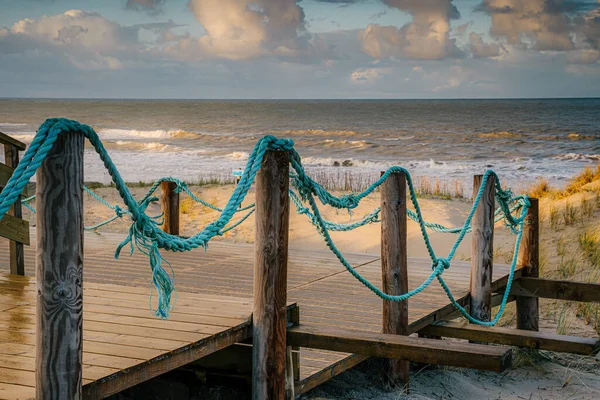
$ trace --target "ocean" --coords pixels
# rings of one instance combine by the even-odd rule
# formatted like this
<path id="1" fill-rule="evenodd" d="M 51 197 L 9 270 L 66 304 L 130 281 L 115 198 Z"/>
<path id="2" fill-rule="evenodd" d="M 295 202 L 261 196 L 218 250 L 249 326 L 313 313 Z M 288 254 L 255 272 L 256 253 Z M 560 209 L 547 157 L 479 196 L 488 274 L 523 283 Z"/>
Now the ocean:
<path id="1" fill-rule="evenodd" d="M 0 131 L 27 143 L 31 142 L 37 128 L 48 117 L 67 117 L 90 125 L 95 128 L 126 181 L 150 181 L 169 175 L 188 181 L 212 179 L 231 180 L 232 170 L 243 167 L 253 146 L 260 137 L 269 134 L 293 139 L 307 169 L 320 175 L 342 180 L 350 174 L 369 180 L 376 178 L 381 170 L 393 165 L 405 166 L 412 175 L 445 181 L 461 181 L 470 188 L 472 176 L 488 169 L 496 170 L 505 185 L 522 188 L 543 176 L 557 187 L 586 166 L 600 162 L 600 99 L 468 100 L 116 100 L 0 99 Z M 110 178 L 93 150 L 88 148 L 85 159 L 86 181 L 110 182 Z"/>

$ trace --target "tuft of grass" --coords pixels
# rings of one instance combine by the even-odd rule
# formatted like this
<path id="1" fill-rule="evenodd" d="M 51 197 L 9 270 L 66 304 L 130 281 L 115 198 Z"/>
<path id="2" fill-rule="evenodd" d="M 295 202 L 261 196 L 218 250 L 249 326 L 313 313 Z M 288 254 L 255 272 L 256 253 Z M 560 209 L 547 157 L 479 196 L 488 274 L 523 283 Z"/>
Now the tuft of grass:
<path id="1" fill-rule="evenodd" d="M 567 258 L 563 256 L 560 261 L 558 266 L 558 270 L 562 276 L 564 278 L 568 279 L 575 275 L 577 271 L 577 266 L 576 259 L 572 256 Z"/>
<path id="2" fill-rule="evenodd" d="M 194 200 L 189 197 L 184 197 L 180 202 L 180 212 L 183 214 L 190 214 L 195 204 L 196 204 Z"/>
<path id="3" fill-rule="evenodd" d="M 549 183 L 547 179 L 542 177 L 536 178 L 536 182 L 527 189 L 526 192 L 530 197 L 538 198 L 542 198 L 547 196 L 553 193 L 553 190 Z"/>
<path id="4" fill-rule="evenodd" d="M 557 324 L 557 329 L 556 327 L 557 334 L 564 335 L 568 334 L 571 328 L 571 322 L 569 318 L 569 309 L 568 304 L 564 303 L 558 315 Z"/>
<path id="5" fill-rule="evenodd" d="M 581 209 L 582 217 L 589 218 L 593 216 L 594 209 L 594 205 L 592 200 L 582 199 L 581 204 Z"/>
<path id="6" fill-rule="evenodd" d="M 549 220 L 551 229 L 557 229 L 559 225 L 560 216 L 558 208 L 553 205 L 551 205 L 549 211 Z"/>
<path id="7" fill-rule="evenodd" d="M 578 237 L 579 241 L 579 245 L 584 254 L 585 254 L 593 266 L 600 266 L 600 231 L 589 228 L 584 231 L 580 233 Z"/>
<path id="8" fill-rule="evenodd" d="M 600 180 L 600 164 L 595 168 L 587 167 L 581 172 L 570 180 L 568 184 L 562 193 L 560 193 L 561 197 L 566 197 L 581 191 L 583 186 L 596 180 Z"/>
<path id="9" fill-rule="evenodd" d="M 571 202 L 567 201 L 564 208 L 562 212 L 563 220 L 565 225 L 573 225 L 577 220 L 578 213 L 576 208 L 575 208 Z"/>
<path id="10" fill-rule="evenodd" d="M 558 256 L 564 257 L 566 255 L 567 245 L 568 247 L 568 242 L 564 235 L 559 238 L 559 239 L 557 243 L 556 251 Z"/>

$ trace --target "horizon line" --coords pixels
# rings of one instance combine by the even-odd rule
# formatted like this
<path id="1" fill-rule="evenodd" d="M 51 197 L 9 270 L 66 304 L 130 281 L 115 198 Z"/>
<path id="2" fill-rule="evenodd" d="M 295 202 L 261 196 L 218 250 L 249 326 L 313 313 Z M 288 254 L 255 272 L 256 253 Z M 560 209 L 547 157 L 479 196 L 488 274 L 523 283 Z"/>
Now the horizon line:
<path id="1" fill-rule="evenodd" d="M 540 97 L 477 97 L 435 98 L 283 98 L 242 98 L 229 97 L 223 98 L 161 98 L 139 97 L 6 97 L 0 96 L 0 100 L 116 100 L 161 101 L 416 101 L 414 100 L 422 101 L 427 100 L 432 101 L 455 100 L 567 100 L 590 99 L 600 99 L 600 96 Z"/>

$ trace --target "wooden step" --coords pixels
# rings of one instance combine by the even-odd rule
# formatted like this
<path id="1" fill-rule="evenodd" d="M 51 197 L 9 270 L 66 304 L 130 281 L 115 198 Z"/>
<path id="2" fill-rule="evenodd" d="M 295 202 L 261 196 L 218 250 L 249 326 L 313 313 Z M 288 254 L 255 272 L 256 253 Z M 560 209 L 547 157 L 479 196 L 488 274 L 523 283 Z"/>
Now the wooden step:
<path id="1" fill-rule="evenodd" d="M 440 321 L 421 330 L 418 332 L 426 335 L 456 338 L 476 341 L 509 345 L 577 354 L 586 355 L 592 355 L 597 353 L 599 349 L 600 343 L 597 339 L 587 338 L 524 330 L 496 327 L 485 327 L 464 322 L 454 322 Z"/>
<path id="2" fill-rule="evenodd" d="M 422 363 L 450 365 L 450 366 L 488 370 L 501 372 L 510 367 L 512 360 L 512 350 L 506 347 L 454 342 L 447 341 L 359 331 L 348 329 L 306 325 L 301 324 L 297 327 L 288 329 L 287 340 L 287 345 L 359 354 L 377 357 L 403 359 Z"/>

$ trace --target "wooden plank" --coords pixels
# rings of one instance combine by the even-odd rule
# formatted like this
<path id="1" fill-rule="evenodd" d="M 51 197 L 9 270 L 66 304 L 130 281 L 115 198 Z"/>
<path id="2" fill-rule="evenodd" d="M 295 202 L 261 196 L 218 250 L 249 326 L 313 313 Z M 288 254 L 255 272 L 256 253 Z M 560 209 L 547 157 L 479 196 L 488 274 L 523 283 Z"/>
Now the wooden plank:
<path id="1" fill-rule="evenodd" d="M 511 290 L 511 295 L 519 296 L 543 298 L 585 302 L 600 302 L 600 284 L 563 280 L 556 280 L 537 278 L 523 277 L 514 281 Z"/>
<path id="2" fill-rule="evenodd" d="M 0 237 L 4 237 L 11 240 L 28 245 L 30 244 L 29 231 L 29 223 L 23 219 L 15 217 L 9 214 L 5 214 L 0 222 Z"/>
<path id="3" fill-rule="evenodd" d="M 425 363 L 449 365 L 459 367 L 496 371 L 503 371 L 511 365 L 512 353 L 510 348 L 476 344 L 460 343 L 441 340 L 427 339 L 356 331 L 349 329 L 331 329 L 301 325 L 299 327 L 288 330 L 288 342 L 302 347 L 319 348 L 386 358 L 396 358 Z"/>
<path id="4" fill-rule="evenodd" d="M 600 343 L 597 339 L 553 334 L 528 330 L 513 329 L 498 327 L 483 327 L 478 325 L 461 322 L 454 322 L 440 321 L 421 330 L 419 333 L 430 335 L 463 339 L 522 347 L 585 355 L 593 355 L 597 353 L 600 348 Z"/>
<path id="5" fill-rule="evenodd" d="M 261 163 L 261 167 L 256 176 L 255 247 L 253 329 L 253 379 L 252 396 L 254 400 L 272 400 L 285 398 L 286 390 L 286 325 L 289 211 L 289 153 L 284 151 L 267 151 Z"/>
<path id="6" fill-rule="evenodd" d="M 368 356 L 355 354 L 352 354 L 339 361 L 335 362 L 324 368 L 320 368 L 307 373 L 305 378 L 300 381 L 295 383 L 295 389 L 296 395 L 304 394 L 310 390 L 357 365 L 368 358 Z M 301 368 L 305 368 L 302 365 Z"/>
<path id="7" fill-rule="evenodd" d="M 17 149 L 22 151 L 26 149 L 26 145 L 22 142 L 17 140 L 10 136 L 1 132 L 0 133 L 0 143 L 5 144 L 12 145 L 16 147 Z"/>
<path id="8" fill-rule="evenodd" d="M 0 163 L 0 187 L 4 187 L 5 186 L 12 175 L 15 169 L 7 165 Z"/>
<path id="9" fill-rule="evenodd" d="M 76 132 L 63 132 L 57 139 L 37 172 L 37 254 L 36 276 L 39 293 L 37 297 L 37 333 L 35 382 L 37 399 L 42 400 L 59 398 L 70 399 L 82 399 L 83 291 L 82 285 L 83 257 L 83 176 L 84 136 Z"/>
<path id="10" fill-rule="evenodd" d="M 23 243 L 12 240 L 9 242 L 10 262 L 10 270 L 11 274 L 24 275 L 24 250 Z M 6 144 L 4 145 L 5 151 L 5 161 L 6 165 L 14 169 L 17 168 L 19 161 L 19 152 L 16 145 Z M 9 213 L 10 214 L 17 218 L 22 218 L 22 211 L 21 196 L 18 196 L 14 203 L 11 207 Z M 29 236 L 29 229 L 27 229 L 27 233 Z"/>
<path id="11" fill-rule="evenodd" d="M 477 208 L 472 219 L 472 238 L 470 288 L 470 313 L 473 318 L 484 321 L 491 321 L 491 300 L 492 292 L 491 287 L 493 271 L 493 248 L 494 216 L 495 206 L 494 202 L 495 184 L 495 175 L 489 175 Z M 475 175 L 473 185 L 473 198 L 476 198 L 483 180 L 483 175 Z"/>
<path id="12" fill-rule="evenodd" d="M 520 245 L 517 263 L 522 267 L 522 276 L 535 278 L 539 277 L 539 222 L 538 218 L 539 212 L 539 203 L 537 198 L 529 198 L 530 206 L 523 228 L 523 233 Z M 517 321 L 517 328 L 526 330 L 539 331 L 539 299 L 536 297 L 528 297 L 518 296 L 516 299 Z"/>
<path id="13" fill-rule="evenodd" d="M 197 360 L 207 355 L 247 339 L 251 334 L 251 324 L 248 322 L 241 325 L 234 327 L 171 352 L 157 357 L 114 374 L 97 380 L 83 387 L 83 397 L 91 400 L 104 398 L 169 371 Z"/>
<path id="14" fill-rule="evenodd" d="M 180 213 L 179 193 L 175 191 L 178 185 L 174 182 L 170 182 L 166 181 L 161 183 L 162 192 L 161 201 L 161 209 L 163 213 L 164 222 L 162 228 L 167 233 L 174 235 L 179 235 L 179 229 L 180 223 L 179 219 Z"/>
<path id="15" fill-rule="evenodd" d="M 30 400 L 34 398 L 35 394 L 35 389 L 32 387 L 12 384 L 0 383 L 0 398 L 4 399 L 19 400 Z"/>

